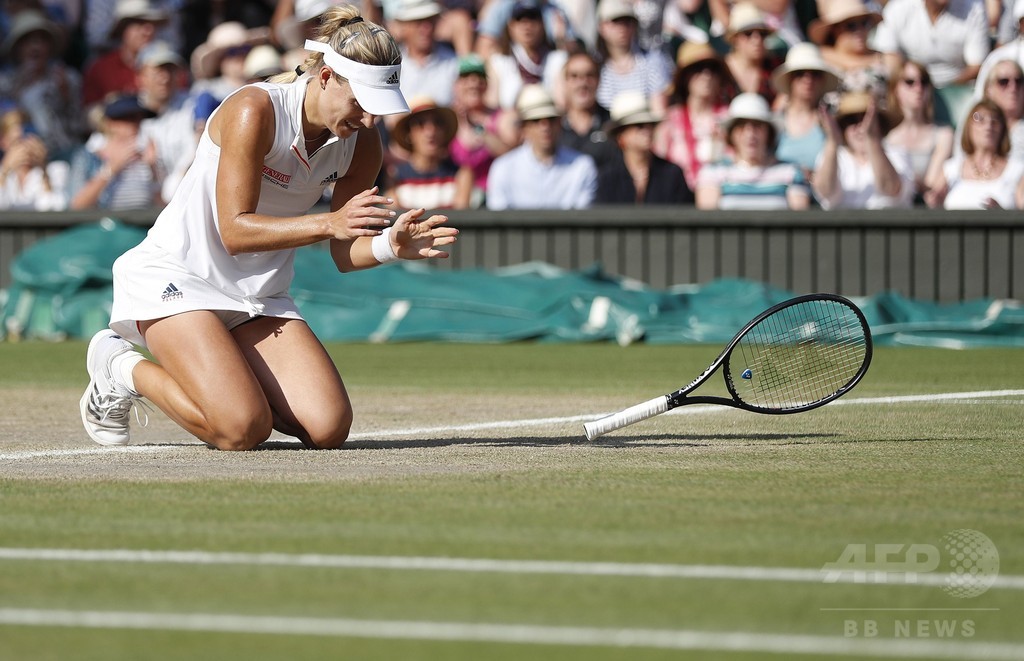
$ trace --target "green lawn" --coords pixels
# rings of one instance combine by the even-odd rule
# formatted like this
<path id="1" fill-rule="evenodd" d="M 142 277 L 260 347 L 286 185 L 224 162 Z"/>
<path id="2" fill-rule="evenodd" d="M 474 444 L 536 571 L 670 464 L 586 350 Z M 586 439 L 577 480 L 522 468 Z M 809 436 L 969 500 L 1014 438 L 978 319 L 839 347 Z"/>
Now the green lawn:
<path id="1" fill-rule="evenodd" d="M 882 348 L 863 382 L 842 401 L 803 415 L 774 417 L 727 410 L 660 416 L 587 444 L 578 425 L 458 435 L 425 452 L 398 444 L 331 453 L 294 452 L 280 461 L 338 462 L 337 476 L 282 480 L 240 470 L 237 478 L 148 480 L 113 471 L 110 478 L 13 479 L 0 464 L 0 548 L 111 549 L 482 559 L 805 569 L 815 571 L 838 559 L 848 544 L 941 545 L 946 532 L 966 528 L 983 532 L 998 549 L 1002 584 L 973 599 L 955 598 L 936 585 L 909 585 L 893 575 L 886 585 L 767 579 L 650 577 L 530 572 L 274 565 L 253 563 L 87 562 L 0 558 L 0 612 L 56 611 L 167 614 L 169 630 L 0 624 L 0 659 L 261 659 L 265 658 L 492 659 L 1023 658 L 1024 574 L 1024 453 L 1021 449 L 1024 391 L 1020 350 L 980 349 L 962 352 Z M 405 407 L 416 393 L 447 394 L 449 423 L 459 425 L 459 398 L 492 398 L 495 420 L 533 417 L 529 411 L 502 409 L 503 396 L 543 404 L 565 397 L 564 415 L 597 414 L 668 392 L 689 381 L 717 355 L 719 346 L 497 345 L 331 345 L 350 389 L 401 390 Z M 175 617 L 195 613 L 284 618 L 281 622 L 458 623 L 468 631 L 460 640 L 402 640 L 366 624 L 363 636 L 347 633 L 299 634 L 180 630 Z M 0 397 L 25 387 L 79 390 L 85 384 L 83 344 L 0 343 Z M 591 644 L 535 643 L 537 630 L 566 634 L 573 627 L 590 631 L 649 630 L 719 634 L 697 651 Z M 1017 389 L 1017 394 L 950 400 L 867 404 L 860 398 Z M 345 453 L 390 464 L 411 464 L 409 472 L 357 479 L 345 471 Z M 497 642 L 478 625 L 528 625 L 520 643 Z M 253 458 L 195 449 L 196 461 L 250 464 Z M 435 463 L 465 460 L 472 470 L 437 472 Z M 737 632 L 752 634 L 749 651 L 733 651 Z M 818 640 L 808 654 L 796 655 L 797 645 Z M 874 622 L 878 636 L 864 637 L 864 622 Z M 138 460 L 160 462 L 158 453 Z"/>

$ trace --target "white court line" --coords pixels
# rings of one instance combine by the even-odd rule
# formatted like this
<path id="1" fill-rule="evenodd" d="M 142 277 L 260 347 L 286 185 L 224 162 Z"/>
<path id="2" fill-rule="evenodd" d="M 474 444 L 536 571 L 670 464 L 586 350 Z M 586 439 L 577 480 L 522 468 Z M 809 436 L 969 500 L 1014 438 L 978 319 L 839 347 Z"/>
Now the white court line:
<path id="1" fill-rule="evenodd" d="M 450 426 L 419 427 L 361 432 L 349 435 L 352 440 L 421 435 L 427 436 L 494 429 L 510 429 L 585 422 L 609 415 L 614 411 L 602 413 L 571 416 L 482 422 Z M 993 390 L 955 393 L 842 399 L 834 401 L 826 406 L 847 405 L 891 404 L 964 400 L 1016 396 L 1024 396 L 1024 390 Z M 202 443 L 184 443 L 175 445 L 152 446 L 94 447 L 0 453 L 0 461 L 14 461 L 26 459 L 101 454 L 117 451 L 128 453 L 153 452 L 190 445 L 205 447 Z M 694 405 L 669 410 L 665 415 L 678 415 L 734 411 L 730 408 L 722 406 Z"/>
<path id="2" fill-rule="evenodd" d="M 874 639 L 744 632 L 708 632 L 689 630 L 641 629 L 418 621 L 359 620 L 343 618 L 324 618 L 201 614 L 51 610 L 0 608 L 0 624 L 19 626 L 65 627 L 108 629 L 128 629 L 277 635 L 303 635 L 398 640 L 416 640 L 686 650 L 757 652 L 790 655 L 798 654 L 975 660 L 1019 661 L 1024 655 L 1024 645 L 1008 643 L 946 641 L 918 639 Z"/>
<path id="3" fill-rule="evenodd" d="M 147 563 L 162 564 L 271 566 L 461 572 L 653 578 L 699 579 L 817 583 L 865 584 L 864 572 L 840 572 L 801 568 L 601 562 L 523 560 L 410 556 L 378 556 L 157 550 L 105 549 L 0 548 L 0 560 L 83 562 Z M 876 581 L 872 584 L 898 585 L 945 586 L 946 575 L 941 573 L 925 574 L 916 574 L 914 582 Z M 1024 591 L 1024 576 L 998 575 L 992 587 Z"/>

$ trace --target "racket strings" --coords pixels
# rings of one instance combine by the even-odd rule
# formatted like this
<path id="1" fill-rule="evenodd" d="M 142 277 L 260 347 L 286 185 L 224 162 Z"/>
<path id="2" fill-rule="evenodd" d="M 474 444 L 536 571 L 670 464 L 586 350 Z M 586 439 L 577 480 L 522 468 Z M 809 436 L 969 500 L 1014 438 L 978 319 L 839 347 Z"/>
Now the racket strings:
<path id="1" fill-rule="evenodd" d="M 750 329 L 738 344 L 730 358 L 730 378 L 736 395 L 746 403 L 762 408 L 781 410 L 806 406 L 831 396 L 850 382 L 860 370 L 866 356 L 867 344 L 864 330 L 857 315 L 845 306 L 834 301 L 806 301 L 786 308 L 766 318 Z M 740 365 L 734 364 L 736 358 L 740 358 Z"/>

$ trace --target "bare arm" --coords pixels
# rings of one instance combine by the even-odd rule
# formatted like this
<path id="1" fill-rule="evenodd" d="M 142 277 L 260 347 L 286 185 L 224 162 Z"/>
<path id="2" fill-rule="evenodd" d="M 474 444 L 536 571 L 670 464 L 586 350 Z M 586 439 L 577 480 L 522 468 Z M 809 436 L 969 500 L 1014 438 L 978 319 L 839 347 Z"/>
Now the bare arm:
<path id="1" fill-rule="evenodd" d="M 867 138 L 867 155 L 875 180 L 875 186 L 880 194 L 892 197 L 898 196 L 902 190 L 902 179 L 884 151 L 877 109 L 873 102 L 869 102 L 860 130 L 865 131 Z"/>
<path id="2" fill-rule="evenodd" d="M 394 213 L 376 206 L 387 202 L 386 198 L 375 196 L 360 200 L 359 204 L 326 213 L 281 217 L 257 213 L 264 158 L 271 148 L 274 140 L 274 110 L 268 95 L 261 90 L 252 88 L 231 97 L 211 121 L 210 136 L 221 148 L 216 187 L 219 228 L 222 242 L 231 255 L 295 248 L 328 239 L 351 239 L 361 236 L 372 237 L 388 224 Z"/>
<path id="3" fill-rule="evenodd" d="M 363 129 L 360 133 L 349 171 L 336 183 L 332 198 L 332 215 L 355 219 L 354 223 L 381 217 L 388 219 L 394 216 L 394 212 L 377 205 L 394 205 L 394 200 L 378 195 L 373 183 L 381 167 L 383 152 L 379 134 L 376 129 Z M 449 254 L 437 248 L 456 242 L 457 229 L 442 226 L 447 220 L 447 216 L 433 215 L 423 219 L 425 209 L 413 209 L 401 214 L 395 221 L 389 236 L 392 251 L 401 259 L 446 258 Z M 339 271 L 347 272 L 374 267 L 380 263 L 374 256 L 372 248 L 373 237 L 382 233 L 376 228 L 390 224 L 387 220 L 374 222 L 375 227 L 349 237 L 334 237 L 330 242 L 331 255 Z"/>
<path id="4" fill-rule="evenodd" d="M 835 119 L 823 106 L 819 111 L 820 120 L 826 135 L 826 140 L 818 166 L 812 179 L 812 187 L 816 195 L 822 200 L 832 201 L 837 198 L 840 192 L 837 161 L 840 136 L 840 130 Z"/>
<path id="5" fill-rule="evenodd" d="M 711 186 L 706 185 L 702 186 L 698 186 L 695 195 L 695 202 L 696 208 L 704 210 L 712 210 L 717 209 L 721 198 L 721 189 L 717 186 Z"/>

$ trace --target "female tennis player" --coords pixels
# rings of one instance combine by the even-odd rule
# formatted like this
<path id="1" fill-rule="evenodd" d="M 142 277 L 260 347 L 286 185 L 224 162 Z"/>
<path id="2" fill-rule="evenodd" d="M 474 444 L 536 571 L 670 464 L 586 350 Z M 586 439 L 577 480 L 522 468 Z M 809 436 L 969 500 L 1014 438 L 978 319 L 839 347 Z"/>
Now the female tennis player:
<path id="1" fill-rule="evenodd" d="M 350 400 L 337 369 L 289 296 L 295 248 L 328 240 L 332 257 L 340 272 L 364 269 L 397 259 L 446 258 L 443 247 L 454 242 L 458 231 L 443 224 L 448 218 L 415 209 L 397 216 L 373 185 L 382 163 L 382 145 L 374 126 L 377 117 L 409 111 L 399 88 L 401 56 L 394 39 L 383 28 L 363 20 L 356 8 L 342 4 L 324 14 L 318 39 L 305 42 L 311 54 L 295 73 L 244 87 L 229 97 L 211 117 L 198 145 L 195 161 L 144 241 L 115 261 L 111 327 L 92 337 L 86 359 L 91 382 L 79 405 L 88 436 L 102 445 L 128 444 L 130 411 L 135 401 L 144 396 L 195 437 L 224 451 L 253 449 L 275 430 L 300 439 L 309 448 L 338 448 L 347 438 L 353 417 Z M 307 214 L 332 181 L 334 186 L 330 213 Z M 158 362 L 147 360 L 131 343 L 146 347 Z"/>

